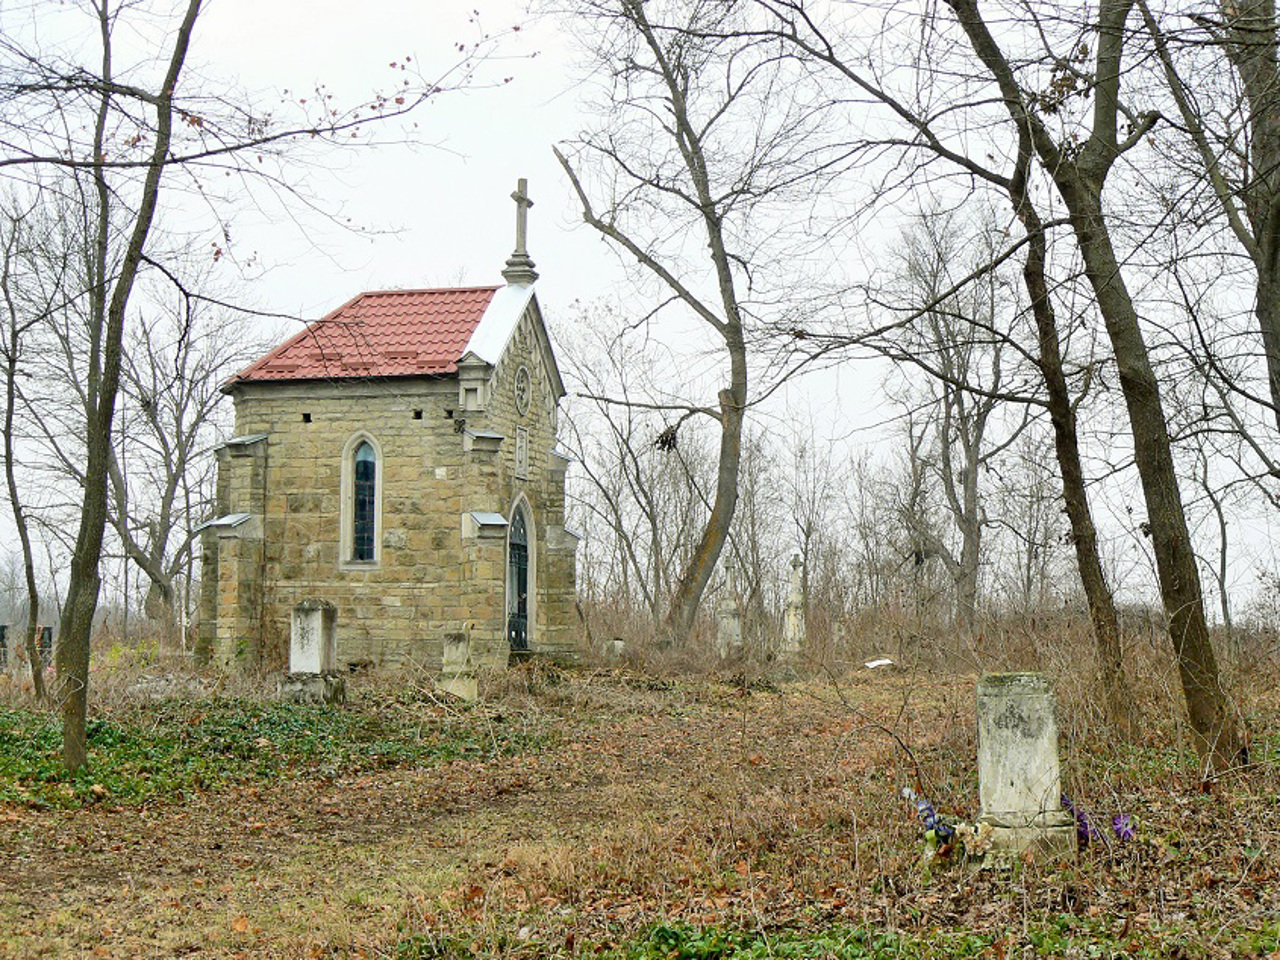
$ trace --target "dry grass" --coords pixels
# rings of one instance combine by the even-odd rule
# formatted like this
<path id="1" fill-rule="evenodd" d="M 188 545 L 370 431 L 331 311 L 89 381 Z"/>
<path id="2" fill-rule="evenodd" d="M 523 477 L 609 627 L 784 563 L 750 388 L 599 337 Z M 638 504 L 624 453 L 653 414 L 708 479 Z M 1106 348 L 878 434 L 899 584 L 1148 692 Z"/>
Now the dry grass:
<path id="1" fill-rule="evenodd" d="M 415 670 L 353 678 L 354 708 L 393 697 L 403 711 L 448 711 L 481 730 L 515 726 L 547 736 L 521 755 L 326 780 L 304 779 L 200 797 L 188 804 L 57 813 L 0 807 L 0 956 L 59 956 L 94 952 L 111 956 L 391 956 L 397 944 L 458 942 L 482 955 L 573 955 L 638 941 L 653 924 L 679 921 L 756 930 L 820 930 L 839 923 L 892 931 L 941 956 L 947 931 L 973 932 L 996 955 L 1052 955 L 1071 938 L 1119 953 L 1224 957 L 1280 948 L 1280 855 L 1270 829 L 1280 804 L 1280 703 L 1265 675 L 1232 689 L 1253 726 L 1257 769 L 1201 793 L 1170 670 L 1155 638 L 1130 634 L 1128 664 L 1145 731 L 1137 745 L 1115 743 L 1096 709 L 1087 635 L 1076 626 L 1008 625 L 945 649 L 919 632 L 897 670 L 837 672 L 831 664 L 854 661 L 854 649 L 785 671 L 765 660 L 701 665 L 699 678 L 645 675 L 619 666 L 569 669 L 534 663 L 482 678 L 483 704 L 471 708 L 432 694 L 431 676 Z M 1075 866 L 974 875 L 949 866 L 922 872 L 919 828 L 896 795 L 904 783 L 922 788 L 947 814 L 972 815 L 977 804 L 972 716 L 975 670 L 1031 666 L 1044 667 L 1058 683 L 1065 788 L 1103 819 L 1123 810 L 1139 818 L 1139 843 L 1091 849 Z M 107 710 L 151 664 L 134 663 L 94 676 Z M 249 678 L 237 692 L 262 693 L 270 678 Z M 972 663 L 965 674 L 937 668 Z"/>

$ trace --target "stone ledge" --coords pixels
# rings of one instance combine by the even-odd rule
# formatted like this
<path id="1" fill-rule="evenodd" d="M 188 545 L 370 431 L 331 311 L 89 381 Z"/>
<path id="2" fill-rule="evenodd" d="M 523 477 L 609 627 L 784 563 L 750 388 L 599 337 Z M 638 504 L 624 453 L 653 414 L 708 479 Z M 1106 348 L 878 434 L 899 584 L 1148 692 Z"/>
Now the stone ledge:
<path id="1" fill-rule="evenodd" d="M 1075 819 L 1067 815 L 1049 822 L 1024 825 L 1011 825 L 1000 823 L 984 815 L 978 818 L 978 823 L 989 822 L 993 828 L 991 848 L 984 860 L 987 865 L 1005 865 L 1029 855 L 1037 861 L 1053 861 L 1076 860 L 1078 845 Z"/>

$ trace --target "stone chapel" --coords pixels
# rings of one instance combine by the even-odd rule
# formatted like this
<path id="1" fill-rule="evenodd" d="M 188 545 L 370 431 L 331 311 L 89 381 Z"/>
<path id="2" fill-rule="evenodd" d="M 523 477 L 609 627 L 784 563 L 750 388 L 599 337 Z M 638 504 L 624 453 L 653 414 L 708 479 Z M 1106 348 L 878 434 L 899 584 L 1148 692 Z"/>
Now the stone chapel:
<path id="1" fill-rule="evenodd" d="M 236 436 L 217 448 L 216 513 L 204 526 L 199 651 L 221 665 L 283 662 L 289 650 L 291 612 L 301 604 L 324 602 L 336 609 L 337 666 L 380 665 L 410 660 L 438 667 L 447 635 L 520 651 L 569 652 L 575 648 L 575 535 L 565 528 L 565 474 L 570 458 L 556 446 L 557 404 L 565 392 L 536 296 L 534 265 L 526 250 L 527 195 L 523 179 L 517 191 L 517 245 L 503 272 L 505 286 L 363 292 L 237 373 L 221 388 L 234 399 Z"/>

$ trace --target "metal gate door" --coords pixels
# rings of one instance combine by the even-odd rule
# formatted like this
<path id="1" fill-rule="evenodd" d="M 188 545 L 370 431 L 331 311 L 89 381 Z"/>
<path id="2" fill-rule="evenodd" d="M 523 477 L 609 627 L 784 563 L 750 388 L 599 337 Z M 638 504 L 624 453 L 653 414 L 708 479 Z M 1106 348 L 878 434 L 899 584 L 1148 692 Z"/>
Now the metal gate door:
<path id="1" fill-rule="evenodd" d="M 509 531 L 508 560 L 508 615 L 507 634 L 512 650 L 523 651 L 528 649 L 528 553 L 527 528 L 523 509 L 517 508 Z"/>

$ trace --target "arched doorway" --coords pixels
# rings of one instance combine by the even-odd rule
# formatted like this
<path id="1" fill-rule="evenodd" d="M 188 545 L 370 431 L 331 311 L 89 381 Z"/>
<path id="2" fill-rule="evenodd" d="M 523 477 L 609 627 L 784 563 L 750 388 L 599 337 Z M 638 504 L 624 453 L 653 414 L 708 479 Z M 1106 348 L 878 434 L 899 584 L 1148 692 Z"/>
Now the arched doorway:
<path id="1" fill-rule="evenodd" d="M 514 511 L 509 530 L 507 576 L 507 636 L 512 651 L 525 651 L 529 649 L 529 549 L 528 526 L 524 509 L 521 504 Z"/>

